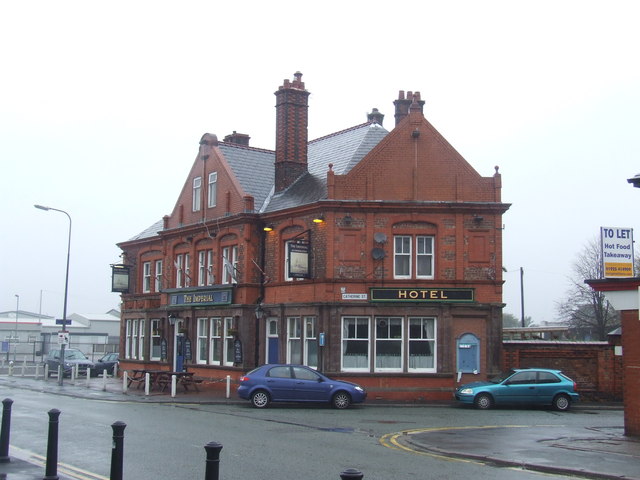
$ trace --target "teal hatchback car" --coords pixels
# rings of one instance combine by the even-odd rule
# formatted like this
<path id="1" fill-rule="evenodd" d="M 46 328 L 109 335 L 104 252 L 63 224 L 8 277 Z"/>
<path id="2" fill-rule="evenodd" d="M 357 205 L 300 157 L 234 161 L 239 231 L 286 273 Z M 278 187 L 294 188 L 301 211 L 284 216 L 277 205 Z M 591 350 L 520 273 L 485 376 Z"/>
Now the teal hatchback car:
<path id="1" fill-rule="evenodd" d="M 487 381 L 482 381 L 465 384 L 457 388 L 454 393 L 455 399 L 464 404 L 472 404 L 481 409 L 488 409 L 496 405 L 549 405 L 560 411 L 565 411 L 569 409 L 571 404 L 579 400 L 576 383 L 560 371 L 551 369 L 525 368 L 527 369 L 513 369 Z"/>

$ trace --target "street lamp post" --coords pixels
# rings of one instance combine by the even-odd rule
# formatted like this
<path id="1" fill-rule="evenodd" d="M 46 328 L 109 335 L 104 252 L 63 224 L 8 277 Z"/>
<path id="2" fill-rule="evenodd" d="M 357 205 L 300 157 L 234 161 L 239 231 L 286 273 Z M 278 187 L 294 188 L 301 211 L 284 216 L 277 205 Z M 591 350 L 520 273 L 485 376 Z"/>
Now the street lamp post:
<path id="1" fill-rule="evenodd" d="M 70 256 L 71 234 L 72 221 L 70 216 L 66 211 L 50 207 L 39 205 L 33 205 L 36 208 L 47 211 L 51 210 L 66 214 L 69 221 L 68 238 L 66 269 L 64 295 L 62 329 L 62 333 L 66 333 L 66 325 L 68 290 L 69 270 Z M 63 340 L 60 346 L 61 352 L 59 366 L 58 385 L 63 386 L 65 353 L 65 344 Z"/>
<path id="2" fill-rule="evenodd" d="M 15 330 L 13 342 L 14 344 L 14 352 L 13 359 L 14 365 L 16 362 L 17 340 L 18 338 L 18 327 L 19 305 L 19 295 L 15 293 L 15 296 L 17 300 L 16 309 Z"/>

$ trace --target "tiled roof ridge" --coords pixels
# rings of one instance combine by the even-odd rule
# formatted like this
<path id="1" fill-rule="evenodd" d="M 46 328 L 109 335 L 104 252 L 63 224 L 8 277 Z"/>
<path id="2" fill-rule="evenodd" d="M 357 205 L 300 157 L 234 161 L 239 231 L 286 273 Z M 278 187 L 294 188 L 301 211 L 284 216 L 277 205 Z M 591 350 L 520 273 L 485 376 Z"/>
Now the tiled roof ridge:
<path id="1" fill-rule="evenodd" d="M 219 147 L 220 145 L 229 146 L 241 149 L 254 151 L 258 152 L 269 153 L 275 154 L 275 150 L 272 150 L 261 148 L 249 146 L 241 145 L 231 142 L 219 142 Z"/>
<path id="2" fill-rule="evenodd" d="M 351 131 L 356 130 L 365 126 L 374 124 L 376 122 L 366 122 L 335 132 L 329 134 L 315 139 L 308 142 L 309 144 L 321 141 L 326 139 L 332 137 Z"/>

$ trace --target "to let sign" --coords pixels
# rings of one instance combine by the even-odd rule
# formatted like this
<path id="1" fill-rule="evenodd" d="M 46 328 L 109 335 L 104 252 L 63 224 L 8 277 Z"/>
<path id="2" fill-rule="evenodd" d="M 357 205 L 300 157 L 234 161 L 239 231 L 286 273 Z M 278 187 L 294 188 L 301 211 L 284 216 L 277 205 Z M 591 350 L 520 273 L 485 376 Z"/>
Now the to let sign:
<path id="1" fill-rule="evenodd" d="M 604 278 L 628 278 L 634 276 L 634 267 L 633 262 L 634 258 L 633 247 L 633 229 L 629 228 L 605 227 L 601 227 L 601 241 L 602 263 Z"/>

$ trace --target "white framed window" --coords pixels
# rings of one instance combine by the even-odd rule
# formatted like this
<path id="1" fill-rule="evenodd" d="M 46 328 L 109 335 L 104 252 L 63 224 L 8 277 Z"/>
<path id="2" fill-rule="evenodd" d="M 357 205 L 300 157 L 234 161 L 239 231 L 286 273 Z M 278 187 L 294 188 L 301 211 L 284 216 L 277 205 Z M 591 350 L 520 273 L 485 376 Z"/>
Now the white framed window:
<path id="1" fill-rule="evenodd" d="M 233 327 L 234 329 L 233 321 L 233 317 L 225 317 L 224 320 L 223 345 L 224 353 L 223 351 L 224 365 L 227 366 L 233 366 L 234 362 L 234 350 L 233 346 L 234 342 Z"/>
<path id="2" fill-rule="evenodd" d="M 201 207 L 201 197 L 202 177 L 195 177 L 193 180 L 193 194 L 192 207 L 192 211 L 197 212 L 195 211 L 200 211 Z"/>
<path id="3" fill-rule="evenodd" d="M 406 317 L 381 317 L 374 317 L 374 336 L 371 342 L 370 322 L 368 317 L 342 317 L 342 350 L 341 367 L 342 371 L 351 371 L 370 372 L 372 368 L 374 372 L 418 372 L 433 373 L 437 372 L 437 318 L 416 316 Z M 374 357 L 372 366 L 369 360 L 371 353 Z"/>
<path id="4" fill-rule="evenodd" d="M 222 340 L 221 336 L 222 328 L 222 318 L 210 318 L 209 342 L 210 346 L 209 353 L 209 364 L 216 365 L 220 365 L 222 357 Z"/>
<path id="5" fill-rule="evenodd" d="M 341 363 L 343 371 L 360 371 L 365 372 L 370 370 L 369 358 L 370 356 L 370 317 L 343 317 L 342 322 L 342 342 Z"/>
<path id="6" fill-rule="evenodd" d="M 156 260 L 155 263 L 155 292 L 160 292 L 162 289 L 163 264 L 163 260 Z"/>
<path id="7" fill-rule="evenodd" d="M 287 317 L 287 359 L 288 363 L 303 364 L 313 368 L 318 368 L 318 345 L 316 335 L 316 318 L 312 316 L 298 317 Z"/>
<path id="8" fill-rule="evenodd" d="M 433 317 L 409 317 L 408 363 L 408 371 L 412 372 L 423 371 L 436 372 L 436 319 Z"/>
<path id="9" fill-rule="evenodd" d="M 217 172 L 210 172 L 208 178 L 208 207 L 211 208 L 216 206 L 217 188 Z"/>
<path id="10" fill-rule="evenodd" d="M 124 357 L 128 359 L 131 358 L 131 354 L 132 332 L 132 320 L 128 318 L 125 322 L 125 348 Z"/>
<path id="11" fill-rule="evenodd" d="M 433 253 L 434 237 L 430 236 L 416 236 L 416 277 L 430 279 L 434 278 L 434 257 Z"/>
<path id="12" fill-rule="evenodd" d="M 184 281 L 185 287 L 189 287 L 192 283 L 191 279 L 190 258 L 190 254 L 186 253 L 185 255 L 184 253 Z"/>
<path id="13" fill-rule="evenodd" d="M 177 254 L 174 262 L 176 274 L 176 283 L 175 288 L 182 288 L 183 286 L 184 270 L 183 272 L 184 266 L 184 258 L 183 254 Z"/>
<path id="14" fill-rule="evenodd" d="M 403 321 L 402 317 L 375 317 L 375 371 L 395 371 L 399 372 L 403 371 Z"/>
<path id="15" fill-rule="evenodd" d="M 208 250 L 207 253 L 207 285 L 213 285 L 215 282 L 215 278 L 213 261 L 214 257 L 213 250 Z"/>
<path id="16" fill-rule="evenodd" d="M 150 356 L 150 360 L 161 360 L 161 343 L 160 320 L 158 319 L 151 319 L 151 335 Z"/>
<path id="17" fill-rule="evenodd" d="M 213 254 L 212 250 L 202 250 L 198 252 L 198 286 L 212 285 L 213 276 L 212 273 L 212 267 L 211 263 L 213 259 Z"/>
<path id="18" fill-rule="evenodd" d="M 145 293 L 149 293 L 151 290 L 151 262 L 144 262 L 143 265 L 143 273 L 142 292 Z"/>
<path id="19" fill-rule="evenodd" d="M 137 358 L 141 360 L 144 360 L 144 355 L 145 329 L 145 320 L 140 318 L 139 323 L 138 346 L 137 350 L 138 354 Z"/>
<path id="20" fill-rule="evenodd" d="M 222 248 L 222 262 L 223 266 L 222 283 L 225 284 L 237 283 L 237 274 L 238 252 L 238 246 L 228 246 Z"/>
<path id="21" fill-rule="evenodd" d="M 394 236 L 394 278 L 399 279 L 434 279 L 434 236 L 418 236 L 414 237 L 405 235 Z"/>
<path id="22" fill-rule="evenodd" d="M 132 322 L 132 326 L 131 347 L 131 353 L 130 358 L 134 359 L 138 359 L 138 349 L 139 345 L 138 340 L 138 320 L 133 318 Z"/>
<path id="23" fill-rule="evenodd" d="M 197 318 L 197 364 L 206 364 L 208 360 L 207 352 L 208 334 L 208 318 Z"/>
<path id="24" fill-rule="evenodd" d="M 299 317 L 287 317 L 287 363 L 300 364 L 302 363 L 302 319 Z"/>
<path id="25" fill-rule="evenodd" d="M 411 278 L 411 236 L 394 236 L 394 278 L 406 279 Z"/>
<path id="26" fill-rule="evenodd" d="M 318 343 L 316 330 L 317 328 L 317 322 L 315 317 L 308 316 L 303 318 L 304 324 L 304 340 L 305 344 L 304 353 L 304 364 L 312 368 L 318 369 Z"/>

